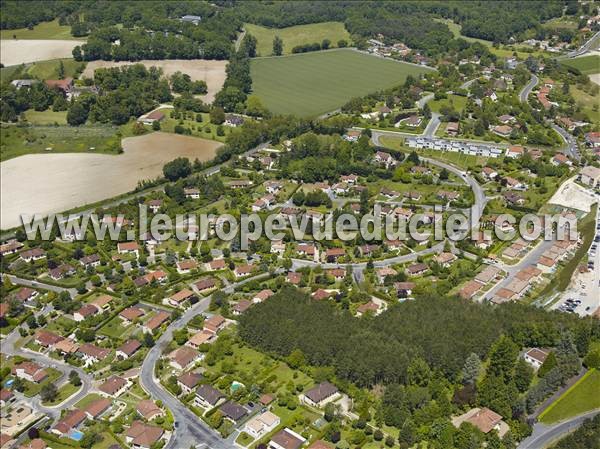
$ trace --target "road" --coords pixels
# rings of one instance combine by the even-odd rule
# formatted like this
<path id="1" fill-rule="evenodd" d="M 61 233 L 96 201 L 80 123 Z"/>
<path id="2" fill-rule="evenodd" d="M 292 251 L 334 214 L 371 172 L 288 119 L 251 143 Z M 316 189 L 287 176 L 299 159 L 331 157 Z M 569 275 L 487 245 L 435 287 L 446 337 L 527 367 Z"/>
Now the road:
<path id="1" fill-rule="evenodd" d="M 598 409 L 552 425 L 543 424 L 538 422 L 533 427 L 533 431 L 531 435 L 520 443 L 517 449 L 542 449 L 546 448 L 551 444 L 580 426 L 585 420 L 593 417 L 600 412 L 600 409 Z"/>
<path id="2" fill-rule="evenodd" d="M 575 137 L 561 127 L 550 121 L 550 124 L 554 131 L 558 133 L 564 141 L 566 145 L 563 150 L 566 155 L 570 157 L 579 161 L 581 157 L 580 155 Z"/>
<path id="3" fill-rule="evenodd" d="M 198 302 L 192 307 L 186 310 L 178 320 L 171 323 L 148 353 L 143 362 L 140 373 L 141 386 L 155 399 L 160 399 L 173 415 L 176 425 L 171 438 L 165 448 L 170 449 L 176 449 L 187 448 L 195 444 L 204 444 L 213 449 L 230 449 L 234 447 L 233 441 L 221 438 L 219 434 L 207 425 L 182 403 L 163 387 L 154 375 L 156 364 L 159 358 L 163 357 L 162 351 L 172 340 L 173 331 L 187 325 L 192 318 L 208 310 L 212 295 Z M 238 287 L 248 282 L 269 277 L 269 273 L 263 273 L 230 285 L 223 290 L 228 293 L 232 292 Z"/>
<path id="4" fill-rule="evenodd" d="M 440 120 L 441 114 L 434 112 L 432 112 L 430 121 L 428 123 L 422 135 L 427 138 L 431 138 L 435 137 L 435 134 L 441 122 Z"/>
<path id="5" fill-rule="evenodd" d="M 598 31 L 587 41 L 578 49 L 574 51 L 567 54 L 566 57 L 569 58 L 574 58 L 582 55 L 586 53 L 591 50 L 593 46 L 596 39 L 600 39 L 600 31 Z"/>
<path id="6" fill-rule="evenodd" d="M 2 279 L 8 278 L 13 284 L 17 285 L 21 285 L 27 287 L 44 289 L 58 293 L 60 293 L 67 290 L 73 299 L 77 294 L 77 290 L 73 288 L 67 288 L 43 283 L 38 281 L 34 281 L 17 277 L 18 276 L 2 274 L 0 275 Z"/>
<path id="7" fill-rule="evenodd" d="M 534 74 L 532 74 L 532 76 L 530 80 L 523 88 L 520 92 L 519 96 L 521 104 L 522 103 L 526 103 L 529 96 L 534 87 L 538 84 L 539 80 L 539 78 Z"/>

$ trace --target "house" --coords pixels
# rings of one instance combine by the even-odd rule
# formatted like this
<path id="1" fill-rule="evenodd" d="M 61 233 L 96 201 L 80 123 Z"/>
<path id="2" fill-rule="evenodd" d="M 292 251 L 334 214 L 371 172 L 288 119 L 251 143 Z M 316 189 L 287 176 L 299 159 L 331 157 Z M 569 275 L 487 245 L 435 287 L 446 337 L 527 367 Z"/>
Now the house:
<path id="1" fill-rule="evenodd" d="M 39 292 L 28 287 L 22 287 L 15 293 L 13 297 L 17 300 L 22 303 L 31 301 L 39 295 Z"/>
<path id="2" fill-rule="evenodd" d="M 204 294 L 213 289 L 217 287 L 217 282 L 215 278 L 211 277 L 207 277 L 200 280 L 195 283 L 194 284 L 195 289 L 196 288 L 198 292 Z"/>
<path id="3" fill-rule="evenodd" d="M 260 438 L 261 436 L 271 432 L 279 425 L 281 421 L 279 417 L 270 411 L 266 411 L 253 418 L 246 423 L 244 427 L 244 431 L 249 435 L 256 439 Z"/>
<path id="4" fill-rule="evenodd" d="M 360 317 L 364 315 L 370 311 L 373 315 L 377 315 L 381 310 L 380 305 L 373 301 L 368 301 L 370 302 L 360 305 L 357 309 L 357 316 Z"/>
<path id="5" fill-rule="evenodd" d="M 450 252 L 443 252 L 433 258 L 436 262 L 444 267 L 449 267 L 457 258 L 457 256 Z"/>
<path id="6" fill-rule="evenodd" d="M 226 326 L 227 324 L 226 320 L 220 315 L 214 315 L 204 321 L 203 329 L 214 334 L 216 334 Z"/>
<path id="7" fill-rule="evenodd" d="M 512 123 L 516 120 L 515 119 L 512 115 L 506 114 L 499 116 L 498 119 L 501 123 L 506 125 L 507 124 Z"/>
<path id="8" fill-rule="evenodd" d="M 197 298 L 195 294 L 192 290 L 186 288 L 178 292 L 163 300 L 164 304 L 173 306 L 174 307 L 181 307 L 184 303 L 188 302 L 193 302 L 194 299 Z"/>
<path id="9" fill-rule="evenodd" d="M 28 250 L 21 252 L 19 256 L 22 260 L 26 262 L 30 262 L 40 260 L 46 257 L 46 253 L 43 249 L 39 248 L 33 248 Z"/>
<path id="10" fill-rule="evenodd" d="M 401 123 L 406 126 L 413 128 L 419 127 L 423 121 L 422 117 L 416 115 L 412 115 L 407 118 L 403 120 L 402 119 L 399 123 L 395 124 L 398 125 Z"/>
<path id="11" fill-rule="evenodd" d="M 241 405 L 232 401 L 227 401 L 219 407 L 220 412 L 222 413 L 223 417 L 235 423 L 239 422 L 243 418 L 248 414 L 248 410 Z"/>
<path id="12" fill-rule="evenodd" d="M 407 271 L 410 276 L 418 276 L 423 274 L 428 271 L 429 267 L 424 263 L 418 263 L 412 265 L 407 268 Z"/>
<path id="13" fill-rule="evenodd" d="M 390 276 L 394 276 L 397 275 L 397 271 L 390 267 L 384 267 L 376 270 L 376 274 L 378 279 L 380 283 L 384 282 L 386 277 Z"/>
<path id="14" fill-rule="evenodd" d="M 53 346 L 64 338 L 44 329 L 42 329 L 36 332 L 35 343 L 41 346 L 48 348 Z"/>
<path id="15" fill-rule="evenodd" d="M 98 313 L 99 312 L 98 308 L 91 304 L 85 304 L 77 311 L 73 314 L 73 317 L 76 322 L 80 322 Z"/>
<path id="16" fill-rule="evenodd" d="M 550 351 L 546 349 L 532 348 L 525 352 L 523 356 L 524 360 L 530 364 L 537 371 L 543 364 L 550 353 Z"/>
<path id="17" fill-rule="evenodd" d="M 100 265 L 101 261 L 99 254 L 93 254 L 91 255 L 82 257 L 79 261 L 81 265 L 85 268 L 92 267 L 96 267 Z"/>
<path id="18" fill-rule="evenodd" d="M 23 247 L 23 244 L 13 239 L 8 241 L 0 246 L 0 255 L 4 256 L 7 255 L 13 254 L 15 253 Z"/>
<path id="19" fill-rule="evenodd" d="M 234 304 L 231 308 L 233 316 L 238 316 L 244 313 L 252 304 L 253 303 L 247 300 L 243 299 Z"/>
<path id="20" fill-rule="evenodd" d="M 510 137 L 511 134 L 513 129 L 511 126 L 507 125 L 499 125 L 492 128 L 492 132 L 502 137 L 506 138 Z"/>
<path id="21" fill-rule="evenodd" d="M 470 280 L 461 289 L 458 294 L 461 298 L 466 299 L 471 299 L 478 291 L 482 289 L 483 286 L 484 285 L 474 280 Z"/>
<path id="22" fill-rule="evenodd" d="M 75 268 L 68 264 L 62 264 L 57 267 L 48 271 L 49 276 L 56 281 L 64 278 L 65 277 L 74 275 L 76 272 Z"/>
<path id="23" fill-rule="evenodd" d="M 333 292 L 325 290 L 321 288 L 318 289 L 312 293 L 311 297 L 315 300 L 317 301 L 321 301 L 328 298 L 333 295 Z"/>
<path id="24" fill-rule="evenodd" d="M 199 189 L 195 188 L 184 188 L 184 194 L 186 198 L 195 199 L 199 199 L 200 197 L 200 193 Z"/>
<path id="25" fill-rule="evenodd" d="M 156 404 L 153 400 L 148 399 L 146 400 L 142 400 L 137 402 L 136 409 L 137 413 L 141 415 L 145 420 L 149 421 L 153 419 L 158 417 L 165 416 L 165 412 L 159 407 Z"/>
<path id="26" fill-rule="evenodd" d="M 184 260 L 176 262 L 177 272 L 180 274 L 187 274 L 191 272 L 193 270 L 198 268 L 198 263 L 196 260 L 192 259 L 186 259 L 188 260 Z"/>
<path id="27" fill-rule="evenodd" d="M 178 370 L 183 371 L 188 368 L 201 358 L 201 354 L 197 351 L 187 346 L 183 346 L 170 353 L 168 357 L 170 361 L 170 366 Z"/>
<path id="28" fill-rule="evenodd" d="M 177 382 L 185 395 L 190 394 L 198 385 L 202 379 L 202 375 L 199 373 L 193 372 L 189 372 L 181 375 L 177 378 Z"/>
<path id="29" fill-rule="evenodd" d="M 196 26 L 201 22 L 202 18 L 201 16 L 193 15 L 185 15 L 180 18 L 180 21 L 184 22 L 191 23 Z"/>
<path id="30" fill-rule="evenodd" d="M 78 409 L 74 409 L 66 414 L 49 432 L 56 434 L 60 436 L 67 435 L 74 429 L 75 429 L 79 426 L 87 419 L 87 415 L 82 410 Z"/>
<path id="31" fill-rule="evenodd" d="M 458 135 L 460 126 L 458 122 L 449 122 L 446 126 L 446 134 L 454 137 Z"/>
<path id="32" fill-rule="evenodd" d="M 551 160 L 551 163 L 556 166 L 565 165 L 572 166 L 572 162 L 562 153 L 556 153 Z"/>
<path id="33" fill-rule="evenodd" d="M 338 258 L 345 256 L 345 252 L 343 248 L 330 248 L 326 250 L 325 255 L 326 261 L 331 263 L 332 262 L 336 262 Z"/>
<path id="34" fill-rule="evenodd" d="M 249 264 L 243 264 L 245 265 L 240 265 L 235 267 L 234 272 L 234 274 L 236 278 L 240 278 L 249 275 L 253 272 L 255 268 L 253 265 Z"/>
<path id="35" fill-rule="evenodd" d="M 134 320 L 138 319 L 145 315 L 145 311 L 141 308 L 132 306 L 122 310 L 119 314 L 125 325 L 132 324 Z"/>
<path id="36" fill-rule="evenodd" d="M 112 406 L 112 401 L 106 398 L 100 398 L 93 401 L 83 410 L 89 420 L 95 420 L 99 418 L 109 410 Z"/>
<path id="37" fill-rule="evenodd" d="M 587 186 L 594 188 L 600 188 L 600 168 L 588 165 L 581 170 L 579 177 L 580 181 Z"/>
<path id="38" fill-rule="evenodd" d="M 171 315 L 165 311 L 159 311 L 144 324 L 142 328 L 143 332 L 152 333 L 157 329 L 163 324 L 168 321 Z"/>
<path id="39" fill-rule="evenodd" d="M 484 285 L 495 279 L 499 275 L 501 271 L 498 267 L 492 265 L 488 265 L 485 269 L 480 272 L 474 279 L 476 281 Z"/>
<path id="40" fill-rule="evenodd" d="M 342 175 L 340 178 L 340 182 L 344 182 L 348 184 L 353 185 L 357 183 L 359 178 L 358 175 L 354 174 L 349 174 L 351 175 Z"/>
<path id="41" fill-rule="evenodd" d="M 216 340 L 216 334 L 207 330 L 201 330 L 192 336 L 185 345 L 197 350 L 204 344 L 210 344 Z"/>
<path id="42" fill-rule="evenodd" d="M 316 251 L 316 247 L 312 244 L 302 243 L 297 245 L 297 250 L 296 250 L 299 255 L 313 257 Z"/>
<path id="43" fill-rule="evenodd" d="M 270 253 L 275 254 L 283 255 L 286 249 L 286 245 L 284 241 L 282 240 L 272 240 L 271 243 Z"/>
<path id="44" fill-rule="evenodd" d="M 238 189 L 245 188 L 250 186 L 254 183 L 253 182 L 249 180 L 232 180 L 227 183 L 227 186 L 233 189 Z"/>
<path id="45" fill-rule="evenodd" d="M 489 180 L 493 180 L 498 177 L 498 172 L 492 168 L 487 166 L 482 169 L 482 173 L 485 178 Z"/>
<path id="46" fill-rule="evenodd" d="M 0 407 L 4 407 L 15 400 L 14 395 L 12 391 L 8 389 L 4 388 L 3 388 L 1 389 L 0 390 Z"/>
<path id="47" fill-rule="evenodd" d="M 148 200 L 147 204 L 149 208 L 153 213 L 157 213 L 160 209 L 162 207 L 163 201 L 159 199 L 153 199 L 149 201 Z"/>
<path id="48" fill-rule="evenodd" d="M 384 165 L 387 169 L 391 166 L 395 165 L 396 161 L 395 160 L 389 153 L 381 151 L 377 151 L 374 158 L 374 161 L 379 164 Z"/>
<path id="49" fill-rule="evenodd" d="M 516 145 L 514 146 L 510 146 L 506 151 L 506 157 L 513 158 L 517 158 L 523 156 L 524 152 L 524 148 L 521 146 Z"/>
<path id="50" fill-rule="evenodd" d="M 137 242 L 133 241 L 134 242 L 121 242 L 117 244 L 117 250 L 119 254 L 135 254 L 136 258 L 139 257 L 139 246 Z"/>
<path id="51" fill-rule="evenodd" d="M 600 148 L 600 132 L 589 132 L 584 135 L 587 145 L 593 148 Z"/>
<path id="52" fill-rule="evenodd" d="M 225 395 L 210 385 L 204 384 L 197 389 L 194 401 L 196 405 L 203 408 L 208 409 L 215 407 L 221 400 L 225 398 Z"/>
<path id="53" fill-rule="evenodd" d="M 130 339 L 119 347 L 117 348 L 116 352 L 116 356 L 122 359 L 127 359 L 136 353 L 140 348 L 141 344 L 138 340 L 134 339 Z"/>
<path id="54" fill-rule="evenodd" d="M 396 282 L 395 284 L 394 282 L 394 287 L 397 293 L 397 297 L 400 298 L 405 298 L 409 297 L 412 293 L 412 291 L 416 286 L 417 285 L 413 282 Z"/>
<path id="55" fill-rule="evenodd" d="M 287 428 L 280 431 L 274 435 L 271 439 L 268 444 L 268 449 L 299 449 L 304 443 L 306 439 L 297 433 Z"/>
<path id="56" fill-rule="evenodd" d="M 286 276 L 286 281 L 292 284 L 293 285 L 299 285 L 302 279 L 302 273 L 296 272 L 288 272 Z"/>
<path id="57" fill-rule="evenodd" d="M 48 88 L 57 90 L 61 92 L 66 96 L 69 97 L 73 90 L 74 85 L 73 78 L 67 77 L 68 78 L 57 80 L 45 80 L 44 82 Z"/>
<path id="58" fill-rule="evenodd" d="M 48 376 L 47 372 L 41 366 L 34 362 L 26 361 L 14 366 L 13 366 L 11 371 L 13 375 L 21 379 L 26 380 L 30 382 L 39 383 L 45 380 Z"/>
<path id="59" fill-rule="evenodd" d="M 322 382 L 299 396 L 300 401 L 311 406 L 319 408 L 334 400 L 338 399 L 340 395 L 338 388 L 329 382 Z"/>
<path id="60" fill-rule="evenodd" d="M 528 284 L 532 284 L 540 281 L 542 273 L 541 270 L 533 266 L 529 266 L 519 271 L 515 274 L 515 278 L 528 283 Z"/>
<path id="61" fill-rule="evenodd" d="M 457 192 L 447 191 L 442 190 L 438 192 L 436 196 L 441 199 L 448 201 L 453 201 L 457 200 L 460 196 L 461 195 Z"/>
<path id="62" fill-rule="evenodd" d="M 525 202 L 525 198 L 519 194 L 518 193 L 510 192 L 504 192 L 503 196 L 506 202 L 511 205 L 523 205 Z"/>
<path id="63" fill-rule="evenodd" d="M 253 297 L 252 302 L 256 303 L 260 303 L 264 301 L 274 295 L 273 291 L 269 289 L 265 289 L 259 292 Z"/>
<path id="64" fill-rule="evenodd" d="M 222 270 L 227 268 L 227 265 L 224 259 L 217 259 L 212 261 L 205 264 L 205 269 L 208 271 L 215 271 Z"/>
<path id="65" fill-rule="evenodd" d="M 10 82 L 10 84 L 16 88 L 18 90 L 22 88 L 29 88 L 33 86 L 35 84 L 39 82 L 38 80 L 30 79 L 16 79 Z"/>
<path id="66" fill-rule="evenodd" d="M 452 419 L 453 425 L 458 429 L 463 422 L 467 422 L 478 428 L 482 433 L 486 434 L 493 430 L 497 431 L 501 439 L 509 429 L 508 425 L 502 420 L 502 416 L 494 412 L 487 408 L 474 408 L 464 414 Z"/>
<path id="67" fill-rule="evenodd" d="M 61 354 L 76 354 L 79 349 L 79 345 L 71 339 L 66 338 L 54 344 L 54 350 Z"/>
<path id="68" fill-rule="evenodd" d="M 165 114 L 163 113 L 159 110 L 155 110 L 147 114 L 141 116 L 137 121 L 146 125 L 151 125 L 155 122 L 159 122 L 163 120 L 165 118 Z"/>
<path id="69" fill-rule="evenodd" d="M 136 449 L 149 449 L 155 446 L 156 443 L 160 441 L 164 434 L 163 428 L 156 426 L 148 425 L 136 420 L 132 422 L 130 427 L 126 433 L 126 442 L 132 447 Z"/>
<path id="70" fill-rule="evenodd" d="M 272 206 L 275 202 L 275 197 L 271 194 L 269 194 L 257 200 L 253 203 L 252 207 L 252 211 L 255 212 L 259 212 L 259 211 L 271 208 Z"/>
<path id="71" fill-rule="evenodd" d="M 85 363 L 85 367 L 92 365 L 101 361 L 105 359 L 110 353 L 110 349 L 106 348 L 101 348 L 94 345 L 90 343 L 86 343 L 79 347 L 77 352 L 82 358 Z"/>
<path id="72" fill-rule="evenodd" d="M 266 191 L 270 194 L 276 194 L 283 188 L 284 184 L 283 182 L 279 181 L 267 181 L 264 183 Z"/>
<path id="73" fill-rule="evenodd" d="M 236 127 L 243 125 L 244 121 L 243 117 L 237 115 L 229 114 L 228 114 L 225 119 L 224 124 L 225 126 Z"/>

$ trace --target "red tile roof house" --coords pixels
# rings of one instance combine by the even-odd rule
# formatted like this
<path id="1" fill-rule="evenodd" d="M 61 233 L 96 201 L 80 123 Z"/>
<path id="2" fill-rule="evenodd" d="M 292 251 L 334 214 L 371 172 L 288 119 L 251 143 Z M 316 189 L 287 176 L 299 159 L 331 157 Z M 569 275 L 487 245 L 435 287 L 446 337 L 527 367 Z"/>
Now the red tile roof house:
<path id="1" fill-rule="evenodd" d="M 71 276 L 77 272 L 74 267 L 68 264 L 62 264 L 57 267 L 48 271 L 49 276 L 54 280 L 57 281 L 67 276 Z"/>
<path id="2" fill-rule="evenodd" d="M 82 257 L 79 261 L 81 265 L 82 265 L 86 268 L 89 266 L 94 267 L 98 266 L 101 264 L 101 260 L 99 254 L 95 254 L 91 255 Z"/>
<path id="3" fill-rule="evenodd" d="M 138 122 L 148 125 L 152 125 L 154 122 L 158 121 L 158 122 L 162 121 L 165 117 L 164 113 L 158 110 L 155 110 L 138 118 Z"/>
<path id="4" fill-rule="evenodd" d="M 119 316 L 123 321 L 126 325 L 133 323 L 135 320 L 140 318 L 145 315 L 145 311 L 138 307 L 129 307 L 119 312 Z"/>
<path id="5" fill-rule="evenodd" d="M 73 78 L 67 77 L 68 78 L 57 80 L 45 80 L 44 82 L 46 86 L 52 89 L 56 89 L 62 92 L 66 95 L 70 94 L 73 90 L 74 84 Z"/>
<path id="6" fill-rule="evenodd" d="M 274 295 L 273 291 L 269 289 L 264 289 L 256 294 L 252 299 L 252 302 L 256 303 L 260 303 L 264 301 Z"/>
<path id="7" fill-rule="evenodd" d="M 142 330 L 148 333 L 152 333 L 168 320 L 171 316 L 170 313 L 164 311 L 160 311 L 151 318 L 142 326 Z"/>
<path id="8" fill-rule="evenodd" d="M 326 250 L 325 255 L 326 261 L 331 263 L 337 261 L 338 258 L 341 257 L 345 256 L 345 250 L 342 248 L 330 248 Z"/>
<path id="9" fill-rule="evenodd" d="M 24 288 L 21 288 L 15 293 L 14 298 L 21 302 L 24 302 L 29 301 L 33 299 L 39 295 L 39 292 L 30 288 L 26 287 L 22 287 Z"/>
<path id="10" fill-rule="evenodd" d="M 13 401 L 14 397 L 13 392 L 10 390 L 4 388 L 0 390 L 0 405 L 3 407 L 9 403 Z"/>
<path id="11" fill-rule="evenodd" d="M 212 277 L 208 277 L 200 280 L 195 283 L 194 284 L 195 289 L 200 293 L 204 294 L 217 287 L 217 283 L 216 279 Z"/>
<path id="12" fill-rule="evenodd" d="M 105 398 L 102 398 L 95 400 L 88 405 L 84 410 L 85 413 L 88 419 L 94 420 L 97 419 L 107 412 L 112 406 L 112 400 Z"/>
<path id="13" fill-rule="evenodd" d="M 330 269 L 326 270 L 327 275 L 331 276 L 332 277 L 337 281 L 342 280 L 345 278 L 346 274 L 346 270 L 342 268 L 337 268 L 333 269 Z"/>
<path id="14" fill-rule="evenodd" d="M 78 409 L 75 409 L 65 415 L 50 431 L 51 432 L 59 436 L 68 435 L 71 430 L 75 429 L 83 423 L 87 418 L 86 414 L 82 410 Z"/>
<path id="15" fill-rule="evenodd" d="M 177 382 L 180 387 L 185 394 L 190 394 L 198 385 L 202 379 L 202 375 L 200 373 L 191 372 L 185 373 L 181 375 L 177 378 Z"/>
<path id="16" fill-rule="evenodd" d="M 53 346 L 64 338 L 44 329 L 42 329 L 36 332 L 35 342 L 41 346 L 48 348 Z"/>
<path id="17" fill-rule="evenodd" d="M 311 244 L 302 243 L 297 245 L 297 253 L 300 255 L 310 256 L 314 256 L 316 250 L 315 245 Z"/>
<path id="18" fill-rule="evenodd" d="M 370 301 L 370 302 L 360 305 L 357 309 L 357 316 L 360 317 L 364 315 L 370 311 L 373 315 L 377 315 L 380 310 L 380 306 L 376 303 L 374 301 Z"/>
<path id="19" fill-rule="evenodd" d="M 302 273 L 296 272 L 288 272 L 286 276 L 286 281 L 294 285 L 298 285 L 301 282 L 302 278 Z"/>
<path id="20" fill-rule="evenodd" d="M 136 258 L 139 257 L 139 246 L 137 242 L 121 242 L 117 244 L 117 250 L 119 254 L 135 254 Z"/>
<path id="21" fill-rule="evenodd" d="M 165 412 L 161 408 L 157 406 L 155 402 L 149 399 L 147 400 L 142 400 L 137 403 L 136 409 L 137 413 L 141 415 L 145 420 L 149 421 L 153 419 L 158 417 L 165 416 Z"/>
<path id="22" fill-rule="evenodd" d="M 85 304 L 77 311 L 73 314 L 73 317 L 76 322 L 80 322 L 98 313 L 99 312 L 98 308 L 91 304 Z"/>
<path id="23" fill-rule="evenodd" d="M 126 433 L 126 441 L 132 448 L 149 449 L 164 437 L 165 432 L 161 427 L 150 425 L 148 425 L 136 420 L 132 422 L 132 424 Z"/>
<path id="24" fill-rule="evenodd" d="M 106 348 L 101 348 L 89 343 L 86 343 L 78 348 L 77 354 L 81 355 L 84 362 L 84 366 L 87 367 L 103 360 L 110 354 L 111 350 Z"/>
<path id="25" fill-rule="evenodd" d="M 299 449 L 304 443 L 306 439 L 297 433 L 287 428 L 280 431 L 273 436 L 270 441 L 268 445 L 268 449 Z"/>
<path id="26" fill-rule="evenodd" d="M 140 349 L 141 345 L 139 341 L 135 339 L 131 339 L 126 342 L 119 347 L 116 351 L 116 356 L 122 359 L 126 359 L 130 357 L 136 353 Z"/>
<path id="27" fill-rule="evenodd" d="M 189 338 L 188 342 L 186 342 L 186 346 L 188 346 L 194 349 L 200 349 L 201 345 L 213 343 L 217 339 L 216 334 L 210 331 L 206 330 L 201 330 Z"/>
<path id="28" fill-rule="evenodd" d="M 98 388 L 101 394 L 110 397 L 118 397 L 122 394 L 127 390 L 129 386 L 129 382 L 125 379 L 118 376 L 114 375 L 109 378 L 102 384 Z"/>
<path id="29" fill-rule="evenodd" d="M 24 379 L 30 382 L 39 383 L 46 379 L 48 376 L 47 372 L 41 366 L 34 362 L 30 362 L 26 361 L 19 364 L 20 365 L 13 366 L 12 370 L 12 374 L 21 379 Z"/>
<path id="30" fill-rule="evenodd" d="M 163 299 L 163 304 L 168 305 L 175 307 L 180 307 L 184 306 L 186 302 L 191 302 L 195 298 L 197 298 L 195 294 L 192 290 L 186 288 L 182 290 L 177 292 L 169 297 Z"/>
<path id="31" fill-rule="evenodd" d="M 203 329 L 214 334 L 216 334 L 226 326 L 227 324 L 226 320 L 222 316 L 218 315 L 214 315 L 204 321 Z"/>
<path id="32" fill-rule="evenodd" d="M 398 282 L 394 283 L 394 285 L 395 290 L 396 289 L 398 299 L 399 298 L 405 298 L 409 297 L 412 293 L 412 291 L 416 286 L 417 285 L 413 282 Z"/>
<path id="33" fill-rule="evenodd" d="M 418 263 L 412 265 L 407 268 L 407 271 L 410 276 L 416 276 L 421 275 L 428 271 L 429 269 L 428 265 L 427 265 L 423 263 Z"/>
<path id="34" fill-rule="evenodd" d="M 468 422 L 476 427 L 485 434 L 489 433 L 493 430 L 497 431 L 501 439 L 509 429 L 508 425 L 502 420 L 502 416 L 487 408 L 475 408 L 462 415 L 454 418 L 452 420 L 453 425 L 457 428 L 464 422 Z"/>
<path id="35" fill-rule="evenodd" d="M 201 359 L 201 353 L 187 346 L 183 346 L 170 353 L 168 357 L 170 361 L 170 366 L 177 370 L 184 371 L 187 369 L 197 361 Z"/>
<path id="36" fill-rule="evenodd" d="M 234 316 L 238 316 L 242 314 L 251 307 L 252 304 L 253 303 L 247 300 L 243 299 L 231 307 L 232 313 Z"/>
<path id="37" fill-rule="evenodd" d="M 337 399 L 341 396 L 336 386 L 328 382 L 322 382 L 299 396 L 300 401 L 313 407 L 321 408 L 328 403 Z"/>
<path id="38" fill-rule="evenodd" d="M 255 269 L 254 265 L 246 264 L 245 265 L 241 265 L 236 267 L 234 271 L 234 274 L 236 278 L 240 278 L 251 274 Z"/>
<path id="39" fill-rule="evenodd" d="M 197 260 L 190 259 L 186 260 L 178 261 L 176 265 L 177 267 L 177 272 L 180 274 L 187 274 L 191 272 L 193 270 L 198 268 L 198 264 Z"/>
<path id="40" fill-rule="evenodd" d="M 313 292 L 311 296 L 314 300 L 319 301 L 326 299 L 334 295 L 334 293 L 320 288 Z"/>
<path id="41" fill-rule="evenodd" d="M 212 261 L 205 264 L 205 270 L 208 271 L 215 271 L 222 270 L 227 268 L 227 265 L 224 259 L 218 259 Z"/>

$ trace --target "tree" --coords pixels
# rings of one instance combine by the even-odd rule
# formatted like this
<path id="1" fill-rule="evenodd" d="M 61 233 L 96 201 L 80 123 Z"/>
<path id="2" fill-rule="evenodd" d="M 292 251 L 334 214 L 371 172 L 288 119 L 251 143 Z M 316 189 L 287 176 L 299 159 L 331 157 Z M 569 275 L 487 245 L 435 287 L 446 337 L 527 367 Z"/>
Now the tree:
<path id="1" fill-rule="evenodd" d="M 168 163 L 163 166 L 163 173 L 165 177 L 170 181 L 175 181 L 181 178 L 187 177 L 191 173 L 192 169 L 189 159 L 181 157 L 179 157 Z"/>
<path id="2" fill-rule="evenodd" d="M 84 124 L 87 120 L 89 111 L 85 108 L 81 102 L 75 100 L 71 105 L 67 113 L 67 123 L 72 126 L 78 126 Z"/>
<path id="3" fill-rule="evenodd" d="M 69 381 L 72 385 L 77 386 L 79 386 L 83 383 L 82 382 L 78 373 L 74 370 L 72 370 L 69 374 Z"/>
<path id="4" fill-rule="evenodd" d="M 446 168 L 442 168 L 441 172 L 440 170 L 439 179 L 442 180 L 448 180 L 449 176 L 449 172 Z"/>
<path id="5" fill-rule="evenodd" d="M 546 376 L 547 373 L 557 366 L 557 360 L 554 351 L 551 351 L 546 358 L 544 362 L 540 367 L 537 373 L 538 377 L 542 378 Z"/>
<path id="6" fill-rule="evenodd" d="M 154 346 L 155 342 L 153 337 L 151 333 L 145 332 L 143 338 L 143 342 L 144 346 L 149 348 Z"/>
<path id="7" fill-rule="evenodd" d="M 488 375 L 502 376 L 506 379 L 512 378 L 512 377 L 519 351 L 519 348 L 508 336 L 502 335 L 491 348 L 489 359 L 489 364 L 487 370 Z"/>
<path id="8" fill-rule="evenodd" d="M 514 378 L 515 384 L 517 388 L 520 393 L 524 393 L 528 389 L 531 382 L 533 378 L 534 373 L 531 367 L 523 358 L 519 358 L 519 359 L 515 368 L 515 373 Z"/>
<path id="9" fill-rule="evenodd" d="M 348 42 L 346 40 L 342 39 L 340 40 L 338 40 L 337 45 L 338 48 L 344 48 L 348 46 Z"/>
<path id="10" fill-rule="evenodd" d="M 273 44 L 273 55 L 276 56 L 281 56 L 283 52 L 283 42 L 281 38 L 277 35 L 274 37 Z"/>
<path id="11" fill-rule="evenodd" d="M 57 70 L 58 75 L 58 79 L 64 79 L 65 77 L 65 69 L 64 64 L 62 60 L 60 60 L 59 63 L 58 72 Z"/>
<path id="12" fill-rule="evenodd" d="M 329 48 L 331 44 L 331 41 L 328 39 L 323 39 L 322 43 L 321 44 L 321 48 L 324 50 L 330 49 Z"/>
<path id="13" fill-rule="evenodd" d="M 210 121 L 212 124 L 216 124 L 218 125 L 222 124 L 225 120 L 225 114 L 223 108 L 219 107 L 214 107 L 210 112 Z"/>
<path id="14" fill-rule="evenodd" d="M 257 38 L 247 32 L 244 37 L 240 46 L 240 52 L 246 56 L 252 58 L 256 56 Z"/>
<path id="15" fill-rule="evenodd" d="M 474 384 L 478 377 L 481 369 L 481 362 L 477 354 L 471 353 L 465 362 L 462 373 L 463 377 L 463 384 Z"/>
<path id="16" fill-rule="evenodd" d="M 155 131 L 159 131 L 161 128 L 160 122 L 157 120 L 155 120 L 152 124 L 152 130 Z"/>
<path id="17" fill-rule="evenodd" d="M 56 386 L 52 383 L 47 383 L 41 388 L 40 392 L 40 396 L 43 402 L 50 402 L 56 399 L 58 392 Z"/>

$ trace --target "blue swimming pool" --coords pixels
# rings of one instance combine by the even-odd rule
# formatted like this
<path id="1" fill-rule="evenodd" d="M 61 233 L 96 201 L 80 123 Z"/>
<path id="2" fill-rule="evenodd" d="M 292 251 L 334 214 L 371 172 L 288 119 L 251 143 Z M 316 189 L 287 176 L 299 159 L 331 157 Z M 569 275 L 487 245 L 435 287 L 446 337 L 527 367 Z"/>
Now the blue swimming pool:
<path id="1" fill-rule="evenodd" d="M 83 432 L 82 432 L 78 430 L 74 429 L 70 431 L 69 436 L 72 440 L 76 441 L 80 441 L 83 437 L 84 436 Z"/>
<path id="2" fill-rule="evenodd" d="M 14 383 L 14 379 L 8 379 L 4 384 L 5 387 L 8 388 Z"/>

